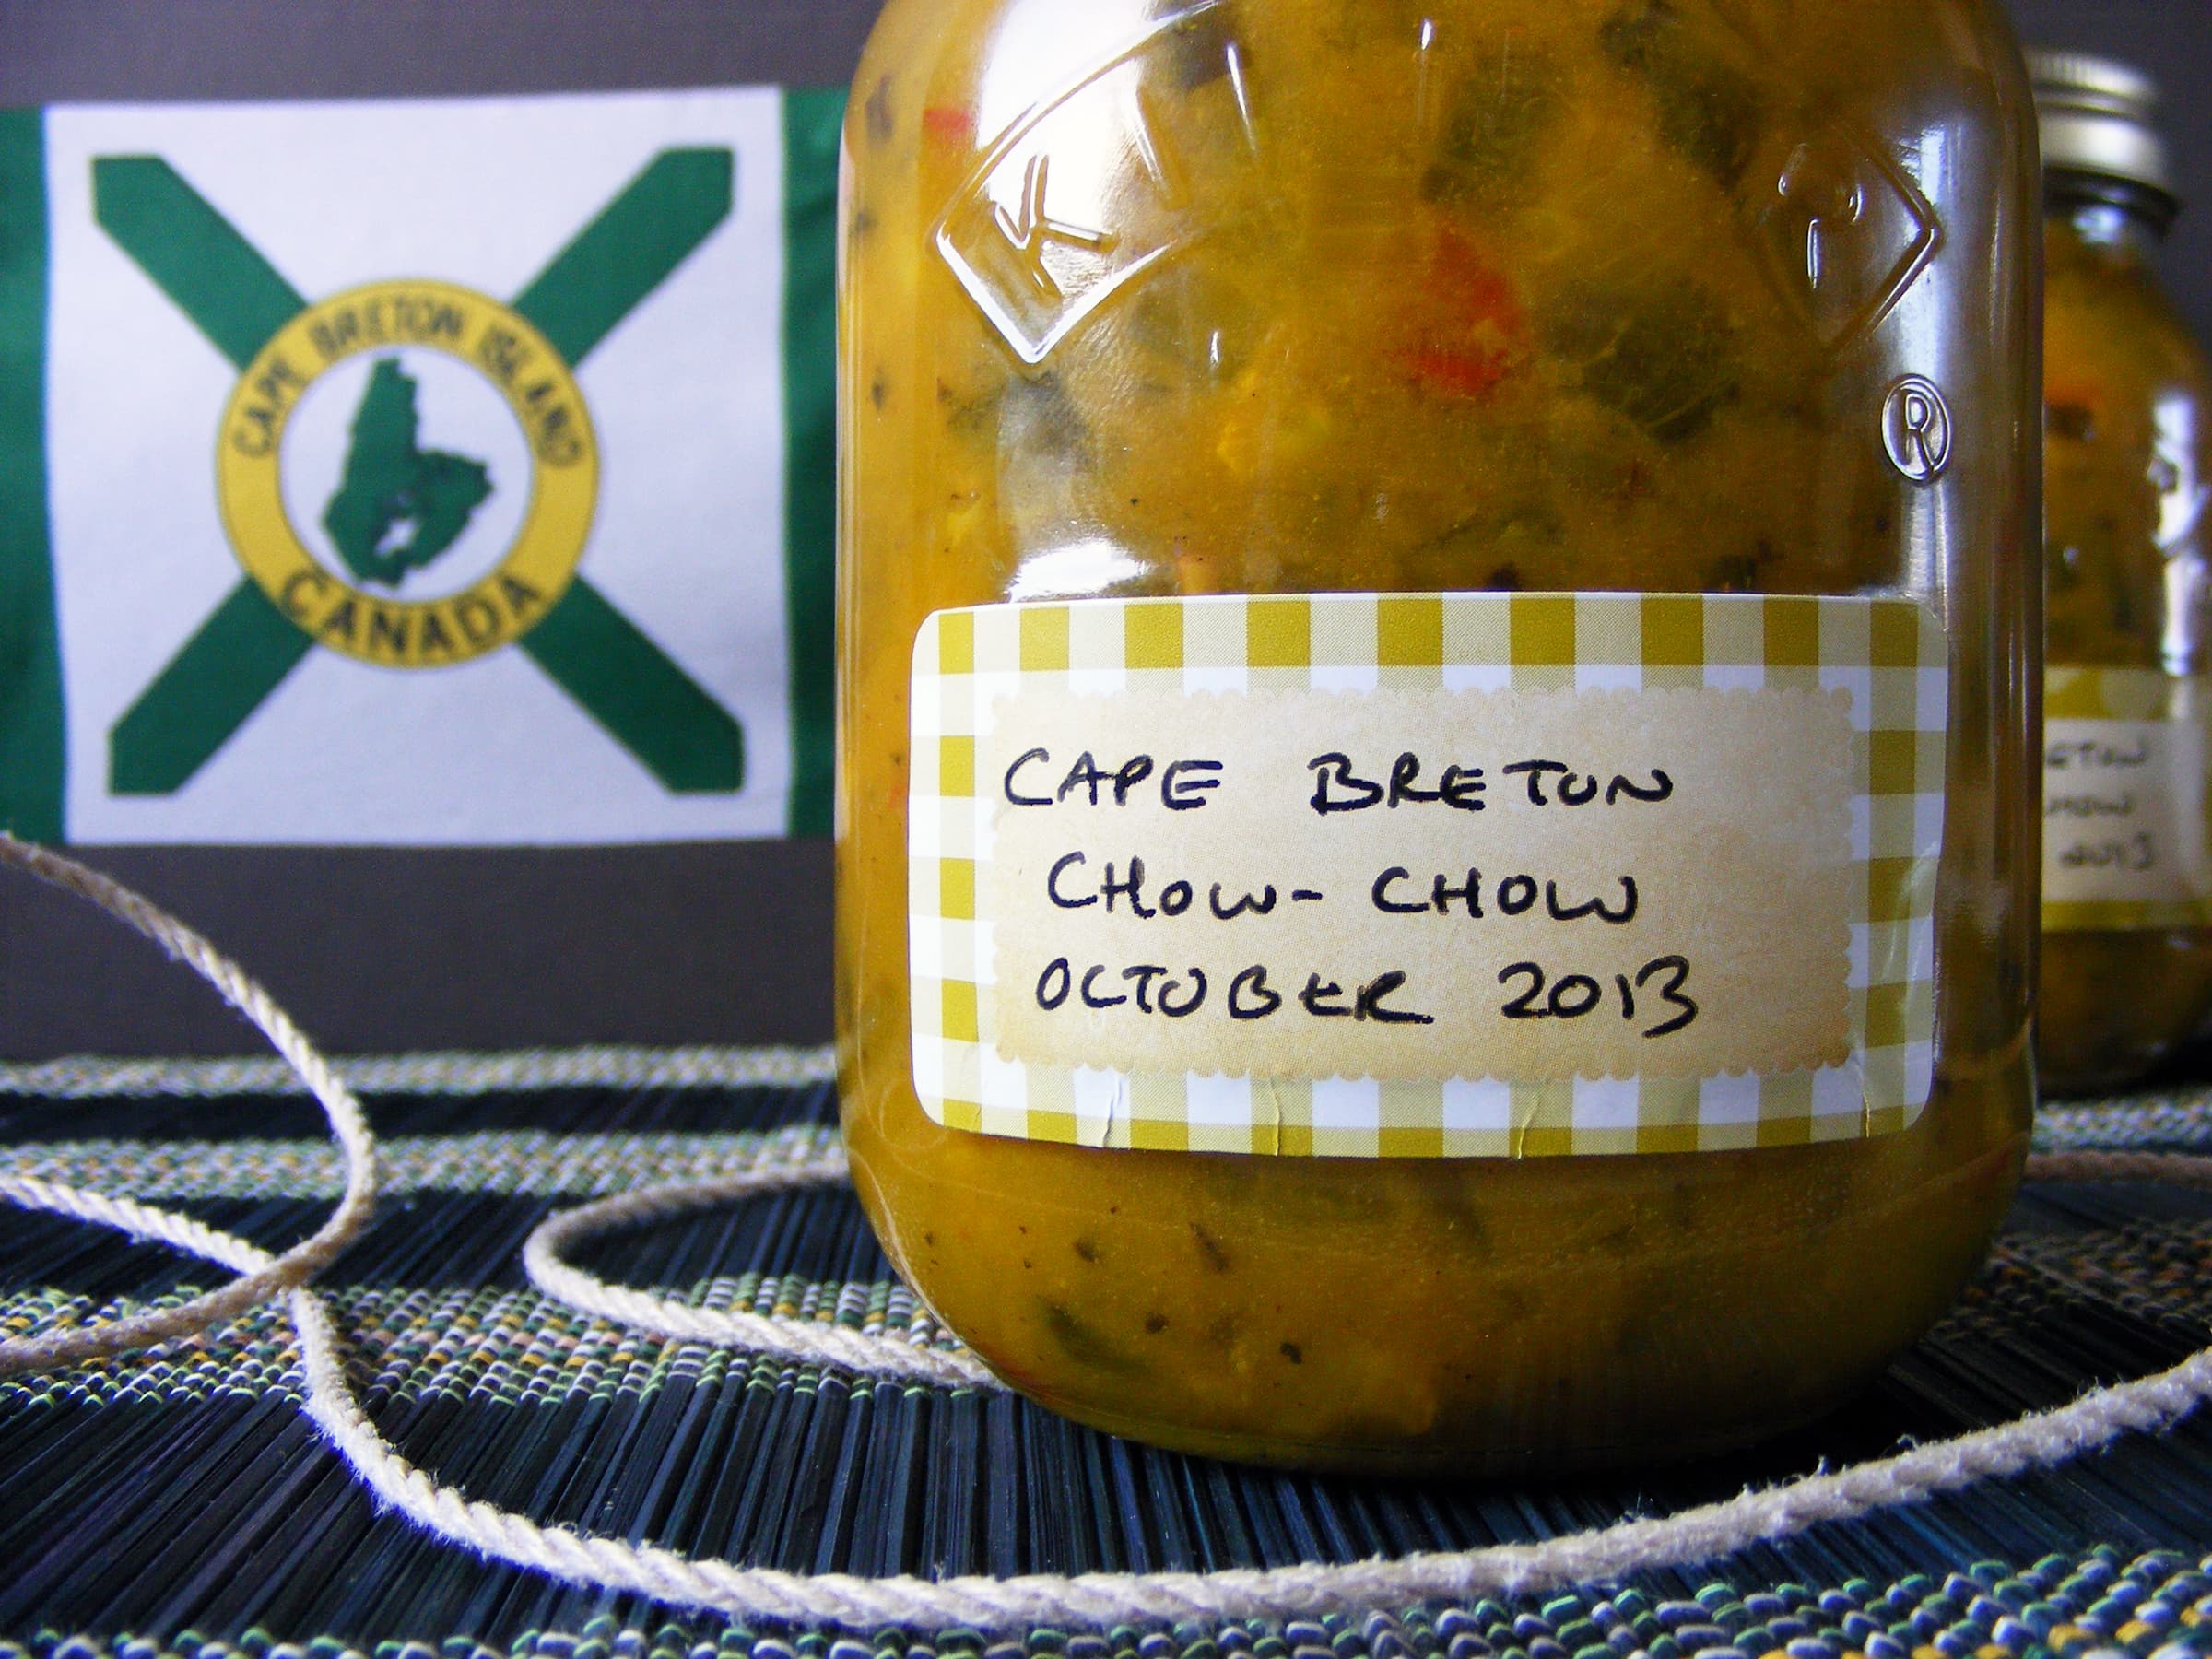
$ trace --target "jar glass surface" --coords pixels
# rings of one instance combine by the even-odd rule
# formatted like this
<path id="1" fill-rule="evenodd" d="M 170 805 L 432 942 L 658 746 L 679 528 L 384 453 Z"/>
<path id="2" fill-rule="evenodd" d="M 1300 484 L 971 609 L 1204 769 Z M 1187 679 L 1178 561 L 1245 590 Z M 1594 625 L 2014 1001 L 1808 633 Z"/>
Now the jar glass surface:
<path id="1" fill-rule="evenodd" d="M 2054 175 L 2047 234 L 2045 489 L 2048 663 L 2059 679 L 2053 719 L 2068 714 L 2066 680 L 2087 670 L 2118 670 L 2190 688 L 2206 674 L 2206 578 L 2203 515 L 2212 454 L 2206 359 L 2161 286 L 2152 261 L 2159 223 L 2171 205 L 2086 175 Z M 2212 927 L 2194 924 L 2056 928 L 2044 933 L 2037 1041 L 2044 1087 L 2062 1093 L 2117 1088 L 2141 1076 L 2195 1031 L 2212 1001 Z M 2066 815 L 2048 820 L 2053 858 L 2093 855 L 2112 841 L 2110 820 Z M 2059 776 L 2047 777 L 2053 806 L 2093 808 L 2111 794 L 2100 788 L 2073 795 Z M 2054 743 L 2070 735 L 2054 723 Z"/>
<path id="2" fill-rule="evenodd" d="M 839 1024 L 843 1124 L 860 1197 L 894 1262 L 943 1320 L 1016 1387 L 1079 1419 L 1167 1445 L 1246 1459 L 1412 1471 L 1683 1455 L 1798 1422 L 1841 1399 L 1938 1315 L 1983 1254 L 2017 1178 L 2030 1112 L 2034 914 L 2040 204 L 2028 91 L 2012 39 L 1982 0 L 1233 0 L 1183 9 L 1128 0 L 890 0 L 864 58 L 847 120 L 841 277 Z M 945 1128 L 920 1109 L 911 1069 L 908 910 L 909 677 L 924 618 L 949 607 L 1096 596 L 1524 591 L 1910 596 L 1940 620 L 1949 649 L 1932 1096 L 1909 1129 L 1855 1140 L 1729 1151 L 1546 1158 L 1302 1158 L 1088 1148 Z M 1042 112 L 1082 108 L 1090 133 L 977 220 L 973 182 Z M 986 310 L 954 269 L 971 229 L 1035 285 Z M 1065 316 L 1073 260 L 1142 244 L 1142 265 Z"/>

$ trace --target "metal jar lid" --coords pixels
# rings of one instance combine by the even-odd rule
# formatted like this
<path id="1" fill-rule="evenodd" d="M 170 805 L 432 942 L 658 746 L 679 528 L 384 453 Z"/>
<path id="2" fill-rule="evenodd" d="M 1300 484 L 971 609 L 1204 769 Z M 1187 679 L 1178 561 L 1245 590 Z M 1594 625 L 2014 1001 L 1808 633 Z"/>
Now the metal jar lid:
<path id="1" fill-rule="evenodd" d="M 2154 124 L 2159 92 L 2152 77 L 2124 63 L 2084 53 L 2036 51 L 2027 54 L 2040 123 L 2042 162 L 2045 169 L 2094 174 L 2145 187 L 2171 198 L 2173 186 L 2165 147 Z"/>

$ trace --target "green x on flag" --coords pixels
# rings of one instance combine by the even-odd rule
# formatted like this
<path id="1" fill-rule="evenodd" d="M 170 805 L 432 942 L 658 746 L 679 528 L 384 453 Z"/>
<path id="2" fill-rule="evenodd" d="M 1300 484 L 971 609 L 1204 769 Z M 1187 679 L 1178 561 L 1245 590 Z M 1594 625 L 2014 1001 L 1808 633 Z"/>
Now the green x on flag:
<path id="1" fill-rule="evenodd" d="M 327 105 L 62 108 L 0 117 L 0 819 L 25 832 L 81 841 L 475 843 L 606 841 L 823 832 L 829 778 L 831 265 L 838 95 L 753 90 Z"/>

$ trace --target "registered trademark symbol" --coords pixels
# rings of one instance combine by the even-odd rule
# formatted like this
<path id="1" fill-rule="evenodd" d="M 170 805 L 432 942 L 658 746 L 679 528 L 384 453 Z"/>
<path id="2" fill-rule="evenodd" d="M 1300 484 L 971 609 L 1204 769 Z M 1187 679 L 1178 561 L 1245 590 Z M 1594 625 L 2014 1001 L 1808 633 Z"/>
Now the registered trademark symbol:
<path id="1" fill-rule="evenodd" d="M 1882 413 L 1882 437 L 1888 458 L 1899 472 L 1917 484 L 1934 482 L 1944 471 L 1950 457 L 1953 436 L 1952 417 L 1940 389 L 1931 381 L 1916 374 L 1900 379 L 1888 394 Z"/>

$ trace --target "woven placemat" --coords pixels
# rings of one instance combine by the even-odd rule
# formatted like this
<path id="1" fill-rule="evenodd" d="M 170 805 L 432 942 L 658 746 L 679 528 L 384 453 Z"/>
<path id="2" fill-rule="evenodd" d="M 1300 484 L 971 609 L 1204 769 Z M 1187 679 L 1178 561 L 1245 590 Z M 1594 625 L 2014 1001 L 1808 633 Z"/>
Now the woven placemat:
<path id="1" fill-rule="evenodd" d="M 588 1198 L 745 1168 L 770 1144 L 802 1149 L 833 1135 L 834 1101 L 809 1057 L 609 1056 L 544 1063 L 389 1062 L 362 1073 L 387 1171 L 377 1223 L 323 1279 L 351 1346 L 351 1372 L 374 1420 L 407 1456 L 473 1496 L 590 1532 L 802 1572 L 1001 1574 L 1277 1566 L 1538 1540 L 1960 1432 L 2170 1365 L 2206 1343 L 2212 1316 L 2212 1198 L 2157 1186 L 2037 1186 L 2024 1192 L 1993 1261 L 1955 1311 L 1856 1404 L 1806 1433 L 1701 1466 L 1545 1484 L 1397 1484 L 1270 1473 L 1160 1453 L 1072 1426 L 1009 1394 L 873 1382 L 621 1330 L 544 1300 L 521 1277 L 521 1241 L 547 1213 Z M 1814 1531 L 1693 1571 L 1659 1571 L 1574 1593 L 1319 1620 L 1030 1634 L 1025 1643 L 930 1630 L 853 1636 L 740 1627 L 480 1560 L 375 1509 L 297 1410 L 302 1382 L 289 1324 L 267 1309 L 160 1354 L 0 1382 L 0 1653 L 437 1652 L 705 1659 L 711 1653 L 909 1659 L 950 1653 L 1318 1659 L 1581 1659 L 1787 1654 L 1792 1659 L 2212 1649 L 2212 1585 L 2197 1559 L 2212 1544 L 2212 1427 L 2193 1420 L 2061 1467 Z M 343 1178 L 317 1110 L 265 1070 L 87 1066 L 0 1073 L 0 1170 L 138 1195 L 277 1249 L 320 1223 Z M 735 1307 L 942 1338 L 887 1265 L 848 1192 L 792 1191 L 610 1239 L 580 1258 L 605 1277 Z M 0 1329 L 27 1335 L 189 1296 L 214 1282 L 206 1266 L 45 1217 L 0 1211 Z M 2186 1093 L 2050 1112 L 2040 1133 L 2053 1147 L 2212 1151 L 2212 1096 Z"/>

